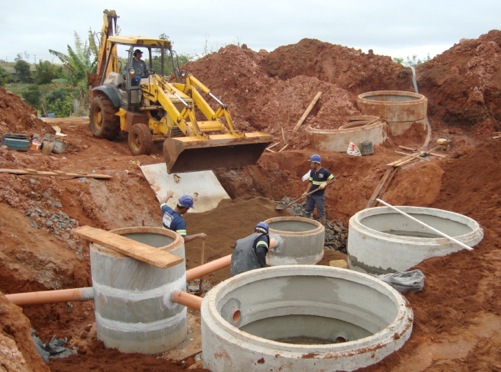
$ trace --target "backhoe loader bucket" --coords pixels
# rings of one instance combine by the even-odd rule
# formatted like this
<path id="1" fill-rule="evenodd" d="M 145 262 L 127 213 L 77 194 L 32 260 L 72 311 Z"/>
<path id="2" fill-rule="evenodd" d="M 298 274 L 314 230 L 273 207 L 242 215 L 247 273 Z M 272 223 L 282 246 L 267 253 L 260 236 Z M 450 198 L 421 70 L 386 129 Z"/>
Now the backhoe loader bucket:
<path id="1" fill-rule="evenodd" d="M 212 135 L 207 139 L 203 139 L 191 137 L 183 137 L 169 138 L 164 141 L 163 150 L 168 173 L 197 171 L 221 168 L 235 168 L 255 164 L 265 149 L 272 141 L 271 135 L 258 132 L 246 133 L 244 137 L 239 137 L 229 134 L 224 134 Z"/>

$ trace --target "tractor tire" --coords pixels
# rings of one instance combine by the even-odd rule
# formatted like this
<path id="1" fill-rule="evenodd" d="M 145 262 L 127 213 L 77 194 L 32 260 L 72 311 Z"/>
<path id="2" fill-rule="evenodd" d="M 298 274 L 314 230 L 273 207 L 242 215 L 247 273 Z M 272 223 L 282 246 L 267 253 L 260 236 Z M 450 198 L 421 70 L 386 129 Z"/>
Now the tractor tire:
<path id="1" fill-rule="evenodd" d="M 120 126 L 119 117 L 115 115 L 117 111 L 110 100 L 103 95 L 94 96 L 90 106 L 90 127 L 93 135 L 98 138 L 102 138 L 110 140 L 117 138 L 120 132 Z"/>
<path id="2" fill-rule="evenodd" d="M 128 142 L 130 150 L 133 155 L 150 155 L 152 148 L 153 142 L 151 133 L 149 128 L 144 124 L 134 124 L 131 128 L 128 134 Z"/>

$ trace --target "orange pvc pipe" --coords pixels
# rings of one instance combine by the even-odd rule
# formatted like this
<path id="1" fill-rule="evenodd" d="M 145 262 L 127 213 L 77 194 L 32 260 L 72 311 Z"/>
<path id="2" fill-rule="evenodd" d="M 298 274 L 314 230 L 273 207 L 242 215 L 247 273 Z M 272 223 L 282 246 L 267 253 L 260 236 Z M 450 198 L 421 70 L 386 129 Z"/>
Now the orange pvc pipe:
<path id="1" fill-rule="evenodd" d="M 92 287 L 86 287 L 80 288 L 58 290 L 42 291 L 22 293 L 12 294 L 5 294 L 6 298 L 13 303 L 20 306 L 25 305 L 43 304 L 52 303 L 75 301 L 93 300 L 94 296 L 94 291 Z"/>
<path id="2" fill-rule="evenodd" d="M 186 292 L 182 291 L 174 291 L 171 297 L 172 301 L 190 308 L 196 310 L 200 310 L 202 301 L 202 298 L 198 296 L 190 294 Z"/>
<path id="3" fill-rule="evenodd" d="M 186 281 L 191 281 L 193 280 L 214 272 L 230 265 L 231 261 L 231 254 L 226 256 L 225 256 L 194 268 L 190 269 L 186 271 Z"/>
<path id="4" fill-rule="evenodd" d="M 55 303 L 64 302 L 77 301 L 94 300 L 94 291 L 92 287 L 84 287 L 78 288 L 57 290 L 30 292 L 5 295 L 8 300 L 17 305 L 29 305 Z M 186 280 L 191 281 L 229 266 L 231 262 L 231 254 L 186 271 Z M 193 299 L 186 306 L 196 309 L 200 309 L 201 298 L 194 296 L 200 300 Z M 188 296 L 193 296 L 183 292 L 186 295 L 177 295 L 176 299 L 183 301 Z M 184 305 L 185 304 L 174 299 L 175 293 L 172 297 L 174 301 Z"/>

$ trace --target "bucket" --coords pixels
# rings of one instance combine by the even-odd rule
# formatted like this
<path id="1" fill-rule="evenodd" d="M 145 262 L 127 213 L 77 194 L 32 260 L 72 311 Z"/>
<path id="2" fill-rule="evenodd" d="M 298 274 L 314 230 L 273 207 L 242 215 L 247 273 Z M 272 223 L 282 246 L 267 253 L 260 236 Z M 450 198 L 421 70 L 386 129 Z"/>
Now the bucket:
<path id="1" fill-rule="evenodd" d="M 31 149 L 34 150 L 40 150 L 42 142 L 41 141 L 37 139 L 33 139 L 31 143 Z"/>
<path id="2" fill-rule="evenodd" d="M 43 154 L 45 155 L 49 155 L 52 151 L 54 146 L 54 142 L 50 140 L 44 139 L 42 143 L 41 149 Z"/>
<path id="3" fill-rule="evenodd" d="M 67 142 L 62 141 L 62 140 L 57 139 L 54 141 L 54 145 L 52 151 L 53 152 L 59 154 L 64 153 L 65 150 L 67 146 Z"/>
<path id="4" fill-rule="evenodd" d="M 371 155 L 373 154 L 373 145 L 372 141 L 371 141 L 365 140 L 367 141 L 363 141 L 361 145 L 361 152 L 362 156 Z"/>

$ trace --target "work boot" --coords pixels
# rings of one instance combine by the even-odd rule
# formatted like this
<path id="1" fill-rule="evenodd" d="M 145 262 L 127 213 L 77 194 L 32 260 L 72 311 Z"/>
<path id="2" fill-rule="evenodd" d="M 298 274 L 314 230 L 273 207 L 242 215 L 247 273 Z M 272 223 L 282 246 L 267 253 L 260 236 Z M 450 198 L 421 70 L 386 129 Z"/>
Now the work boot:
<path id="1" fill-rule="evenodd" d="M 319 222 L 324 226 L 326 226 L 326 217 L 324 216 L 320 217 L 319 218 Z"/>
<path id="2" fill-rule="evenodd" d="M 312 219 L 313 218 L 312 213 L 307 213 L 306 212 L 305 217 L 308 218 Z"/>

